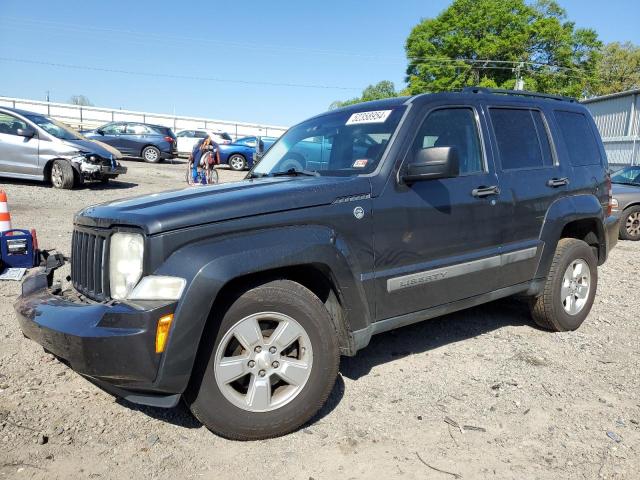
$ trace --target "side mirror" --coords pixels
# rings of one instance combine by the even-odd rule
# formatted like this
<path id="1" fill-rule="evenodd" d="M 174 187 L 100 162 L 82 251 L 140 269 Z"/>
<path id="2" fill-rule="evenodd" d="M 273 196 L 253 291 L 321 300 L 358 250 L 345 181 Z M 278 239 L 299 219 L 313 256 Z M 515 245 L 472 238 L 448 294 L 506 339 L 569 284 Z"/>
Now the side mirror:
<path id="1" fill-rule="evenodd" d="M 425 148 L 418 151 L 413 160 L 409 162 L 404 173 L 401 177 L 404 183 L 412 183 L 418 181 L 432 179 L 457 177 L 459 174 L 459 159 L 457 147 L 448 146 L 450 147 L 435 147 Z"/>
<path id="2" fill-rule="evenodd" d="M 104 133 L 104 130 L 100 129 L 96 129 L 96 133 L 98 133 L 100 135 L 104 135 L 105 131 Z"/>
<path id="3" fill-rule="evenodd" d="M 16 131 L 16 135 L 28 138 L 33 138 L 36 134 L 35 130 L 27 126 L 28 127 L 22 128 L 18 128 Z"/>

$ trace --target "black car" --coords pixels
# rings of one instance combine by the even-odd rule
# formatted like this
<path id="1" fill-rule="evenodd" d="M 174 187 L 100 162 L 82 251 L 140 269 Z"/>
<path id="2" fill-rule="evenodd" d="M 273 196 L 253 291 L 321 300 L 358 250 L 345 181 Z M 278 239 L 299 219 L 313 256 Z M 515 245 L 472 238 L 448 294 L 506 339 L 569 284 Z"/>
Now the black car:
<path id="1" fill-rule="evenodd" d="M 171 128 L 165 126 L 131 122 L 111 122 L 96 129 L 81 132 L 88 138 L 97 140 L 115 147 L 125 156 L 141 158 L 150 163 L 156 163 L 166 159 L 172 159 L 177 157 L 177 138 Z"/>
<path id="2" fill-rule="evenodd" d="M 460 93 L 442 93 L 374 101 L 331 111 L 294 126 L 273 145 L 242 182 L 168 192 L 107 203 L 84 209 L 76 215 L 71 254 L 71 288 L 49 282 L 57 261 L 27 277 L 15 306 L 23 333 L 110 392 L 140 404 L 171 407 L 184 397 L 196 417 L 213 432 L 234 439 L 261 439 L 293 431 L 315 416 L 333 388 L 341 355 L 354 355 L 368 344 L 372 335 L 511 295 L 528 296 L 533 319 L 545 330 L 564 331 L 577 330 L 591 310 L 598 283 L 598 270 L 617 241 L 618 220 L 611 216 L 612 197 L 606 157 L 597 129 L 587 109 L 572 99 L 517 92 L 467 89 Z M 290 156 L 309 143 L 314 144 L 297 169 Z"/>

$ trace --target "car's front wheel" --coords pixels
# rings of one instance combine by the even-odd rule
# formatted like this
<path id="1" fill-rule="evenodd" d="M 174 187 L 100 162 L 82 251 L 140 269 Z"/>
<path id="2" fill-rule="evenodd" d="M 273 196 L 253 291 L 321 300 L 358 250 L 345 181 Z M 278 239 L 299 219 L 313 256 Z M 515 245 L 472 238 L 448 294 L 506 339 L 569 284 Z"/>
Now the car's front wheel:
<path id="1" fill-rule="evenodd" d="M 338 369 L 339 355 L 337 336 L 327 309 L 313 293 L 299 284 L 288 280 L 278 280 L 250 289 L 237 299 L 223 315 L 219 328 L 211 337 L 208 350 L 200 356 L 201 368 L 186 397 L 192 412 L 210 430 L 226 438 L 245 440 L 265 439 L 289 433 L 306 423 L 324 404 L 334 385 Z"/>
<path id="2" fill-rule="evenodd" d="M 228 162 L 231 169 L 235 171 L 241 171 L 246 169 L 247 164 L 246 160 L 242 155 L 238 154 L 234 154 L 229 158 Z"/>
<path id="3" fill-rule="evenodd" d="M 59 189 L 72 189 L 76 181 L 73 168 L 69 162 L 65 160 L 55 160 L 51 167 L 50 177 L 53 187 Z"/>
<path id="4" fill-rule="evenodd" d="M 620 239 L 637 241 L 640 240 L 640 206 L 632 206 L 624 211 L 621 217 L 619 234 L 620 233 Z"/>

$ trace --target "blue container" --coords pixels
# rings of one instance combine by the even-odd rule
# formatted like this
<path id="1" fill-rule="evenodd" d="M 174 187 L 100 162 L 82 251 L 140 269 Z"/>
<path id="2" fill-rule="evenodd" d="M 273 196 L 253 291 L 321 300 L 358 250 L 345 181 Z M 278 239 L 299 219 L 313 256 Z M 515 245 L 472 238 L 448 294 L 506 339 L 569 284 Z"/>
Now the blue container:
<path id="1" fill-rule="evenodd" d="M 36 261 L 36 252 L 34 248 L 32 234 L 27 230 L 14 229 L 6 231 L 0 233 L 0 253 L 1 263 L 5 266 L 11 268 L 34 268 Z"/>

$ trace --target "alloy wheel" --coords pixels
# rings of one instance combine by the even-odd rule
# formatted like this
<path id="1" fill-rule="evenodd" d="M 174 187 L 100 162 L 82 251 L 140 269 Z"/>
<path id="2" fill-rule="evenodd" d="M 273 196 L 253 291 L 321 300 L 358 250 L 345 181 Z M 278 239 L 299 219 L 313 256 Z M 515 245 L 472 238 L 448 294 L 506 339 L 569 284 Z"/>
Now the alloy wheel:
<path id="1" fill-rule="evenodd" d="M 590 291 L 591 279 L 590 267 L 584 259 L 576 259 L 569 264 L 564 274 L 561 289 L 561 299 L 565 312 L 571 315 L 576 315 L 581 312 L 588 300 Z"/>
<path id="2" fill-rule="evenodd" d="M 63 179 L 63 173 L 61 167 L 56 163 L 55 163 L 52 168 L 51 173 L 51 178 L 53 185 L 57 188 L 58 188 L 62 185 Z"/>
<path id="3" fill-rule="evenodd" d="M 156 150 L 150 148 L 145 151 L 145 159 L 150 162 L 155 162 L 158 158 L 158 154 Z"/>
<path id="4" fill-rule="evenodd" d="M 237 407 L 250 412 L 265 412 L 277 409 L 291 402 L 301 391 L 308 381 L 312 366 L 313 355 L 311 343 L 308 335 L 304 329 L 297 321 L 285 314 L 273 312 L 261 312 L 243 318 L 227 331 L 216 349 L 214 374 L 217 385 L 224 397 Z"/>
<path id="5" fill-rule="evenodd" d="M 628 234 L 633 237 L 640 236 L 640 211 L 636 211 L 629 214 L 626 220 L 626 229 Z"/>

